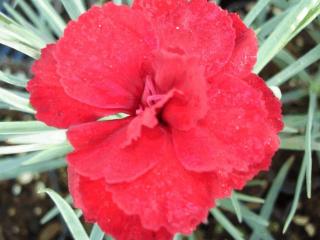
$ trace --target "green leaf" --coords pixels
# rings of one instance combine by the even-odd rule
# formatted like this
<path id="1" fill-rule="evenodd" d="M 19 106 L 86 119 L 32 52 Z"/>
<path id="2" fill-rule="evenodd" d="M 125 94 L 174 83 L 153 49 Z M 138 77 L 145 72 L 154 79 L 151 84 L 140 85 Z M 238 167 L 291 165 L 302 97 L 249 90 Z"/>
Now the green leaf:
<path id="1" fill-rule="evenodd" d="M 22 153 L 31 152 L 42 150 L 50 148 L 55 145 L 47 144 L 26 144 L 24 145 L 5 146 L 0 146 L 0 155 L 6 155 Z"/>
<path id="2" fill-rule="evenodd" d="M 117 5 L 122 5 L 122 0 L 112 0 L 113 3 Z"/>
<path id="3" fill-rule="evenodd" d="M 300 0 L 298 4 L 296 4 L 282 20 L 279 24 L 262 45 L 260 48 L 258 55 L 258 60 L 254 70 L 255 73 L 259 73 L 272 59 L 291 39 L 303 29 L 302 27 L 309 23 L 316 17 L 318 12 L 320 12 L 320 0 Z"/>
<path id="4" fill-rule="evenodd" d="M 260 203 L 260 204 L 264 203 L 264 199 L 256 197 L 251 196 L 244 194 L 236 192 L 233 193 L 236 195 L 236 196 L 238 200 L 251 203 Z"/>
<path id="5" fill-rule="evenodd" d="M 90 240 L 103 240 L 104 236 L 104 233 L 97 224 L 94 224 L 92 230 L 90 234 Z"/>
<path id="6" fill-rule="evenodd" d="M 34 26 L 39 32 L 40 36 L 44 39 L 46 43 L 51 43 L 55 42 L 55 39 L 50 31 L 50 28 L 48 28 L 47 24 L 43 19 L 43 18 L 36 14 L 36 12 L 31 8 L 31 4 L 27 4 L 25 0 L 21 0 L 16 3 L 20 6 L 20 7 L 22 11 L 31 21 Z"/>
<path id="7" fill-rule="evenodd" d="M 253 220 L 258 224 L 265 227 L 269 225 L 269 222 L 263 218 L 252 211 L 244 205 L 240 203 L 239 202 L 239 207 L 241 210 L 244 221 L 246 222 L 246 220 Z M 218 205 L 220 207 L 233 213 L 235 213 L 235 210 L 232 204 L 231 199 L 222 199 L 224 200 L 219 200 Z"/>
<path id="8" fill-rule="evenodd" d="M 213 216 L 221 225 L 235 240 L 244 240 L 243 235 L 242 233 L 238 231 L 238 230 L 225 216 L 221 211 L 216 208 L 215 208 L 210 211 Z"/>
<path id="9" fill-rule="evenodd" d="M 316 94 L 312 92 L 311 88 L 310 87 L 309 100 L 308 119 L 306 128 L 305 141 L 305 155 L 304 157 L 307 163 L 306 166 L 306 174 L 307 194 L 308 198 L 311 198 L 312 177 L 312 130 L 314 118 L 314 116 L 317 106 L 317 96 Z"/>
<path id="10" fill-rule="evenodd" d="M 280 192 L 282 186 L 286 178 L 288 172 L 293 162 L 293 158 L 291 158 L 285 162 L 274 180 L 265 200 L 265 203 L 262 208 L 260 212 L 260 216 L 265 220 L 269 220 L 270 217 L 276 201 Z M 259 237 L 262 230 L 263 232 L 263 228 L 256 226 L 250 238 L 250 240 L 259 240 Z"/>
<path id="11" fill-rule="evenodd" d="M 1 158 L 0 161 L 0 174 L 11 171 L 14 169 L 19 168 L 23 163 L 24 162 L 35 155 L 35 153 L 31 153 L 29 154 L 17 155 L 13 157 Z"/>
<path id="12" fill-rule="evenodd" d="M 7 171 L 3 171 L 0 176 L 0 180 L 4 180 L 15 179 L 15 178 L 23 173 L 28 172 L 35 173 L 39 173 L 59 168 L 67 166 L 66 165 L 66 161 L 63 159 L 55 159 L 51 161 L 37 163 L 24 166 L 20 166 L 16 168 L 10 169 Z"/>
<path id="13" fill-rule="evenodd" d="M 284 225 L 283 232 L 284 233 L 286 232 L 294 216 L 298 206 L 298 204 L 300 197 L 302 188 L 306 173 L 307 163 L 306 158 L 304 157 L 299 173 L 295 190 L 295 192 L 291 208 L 289 213 L 287 217 Z"/>
<path id="14" fill-rule="evenodd" d="M 0 134 L 20 134 L 33 133 L 47 131 L 52 130 L 56 130 L 55 128 L 47 126 L 43 122 L 37 121 L 20 121 L 14 122 L 0 122 Z"/>
<path id="15" fill-rule="evenodd" d="M 23 112 L 30 113 L 35 113 L 35 112 L 29 105 L 29 100 L 23 97 L 17 95 L 8 90 L 1 88 L 0 89 L 0 101 L 1 101 L 10 105 L 18 109 Z"/>
<path id="16" fill-rule="evenodd" d="M 45 19 L 57 36 L 61 36 L 64 30 L 66 25 L 64 21 L 60 15 L 53 7 L 48 0 L 44 0 L 40 1 L 36 0 L 32 0 L 33 4 L 38 10 L 41 14 L 42 13 L 43 18 Z"/>
<path id="17" fill-rule="evenodd" d="M 2 44 L 9 47 L 14 49 L 34 59 L 38 59 L 40 56 L 40 51 L 36 50 L 33 48 L 29 47 L 24 44 L 20 43 L 16 41 L 1 39 L 1 36 L 0 39 L 0 44 Z M 0 97 L 1 99 L 1 94 Z"/>
<path id="18" fill-rule="evenodd" d="M 59 214 L 59 211 L 57 207 L 56 206 L 54 207 L 47 212 L 40 220 L 40 222 L 42 225 L 47 223 L 54 218 Z M 64 199 L 67 203 L 72 204 L 73 201 L 71 196 L 69 193 Z"/>
<path id="19" fill-rule="evenodd" d="M 39 192 L 44 192 L 48 194 L 54 202 L 59 210 L 74 239 L 77 240 L 89 240 L 89 238 L 79 220 L 77 216 L 68 203 L 54 191 L 50 189 L 45 189 Z"/>
<path id="20" fill-rule="evenodd" d="M 17 11 L 5 2 L 3 5 L 7 12 L 11 15 L 14 20 L 15 20 L 23 26 L 28 28 L 31 27 L 31 26 L 25 18 Z"/>
<path id="21" fill-rule="evenodd" d="M 259 0 L 246 16 L 244 19 L 244 23 L 248 26 L 250 26 L 260 13 L 268 6 L 271 1 L 272 0 Z"/>
<path id="22" fill-rule="evenodd" d="M 293 76 L 295 75 L 306 68 L 320 59 L 320 43 L 306 54 L 293 63 L 276 75 L 266 82 L 270 86 L 274 86 L 272 85 L 278 86 L 284 83 L 288 80 Z"/>
<path id="23" fill-rule="evenodd" d="M 44 131 L 39 133 L 28 134 L 24 134 L 16 136 L 12 136 L 8 138 L 7 138 L 6 142 L 10 144 L 54 144 L 52 145 L 58 144 L 62 144 L 66 142 L 66 131 L 64 130 L 57 130 L 53 131 L 52 130 L 48 131 Z"/>
<path id="24" fill-rule="evenodd" d="M 54 147 L 53 147 L 46 150 L 40 152 L 36 154 L 32 157 L 22 163 L 22 165 L 28 165 L 46 161 L 49 161 L 54 159 L 63 157 L 68 153 L 72 151 L 72 147 L 70 145 L 66 144 L 63 145 Z"/>
<path id="25" fill-rule="evenodd" d="M 237 218 L 240 223 L 242 222 L 242 215 L 241 210 L 239 205 L 240 205 L 236 195 L 234 191 L 231 196 L 231 201 L 235 211 Z"/>
<path id="26" fill-rule="evenodd" d="M 289 137 L 281 135 L 281 142 L 280 149 L 289 150 L 300 151 L 304 151 L 305 149 L 305 136 L 289 136 Z M 311 145 L 313 150 L 320 151 L 320 143 L 316 142 L 312 142 Z"/>
<path id="27" fill-rule="evenodd" d="M 298 89 L 296 90 L 295 90 L 284 93 L 281 100 L 283 104 L 291 103 L 292 102 L 296 101 L 302 98 L 307 96 L 308 95 L 308 91 L 304 89 Z"/>
<path id="28" fill-rule="evenodd" d="M 41 218 L 40 223 L 43 225 L 47 223 L 53 219 L 58 215 L 59 215 L 59 209 L 55 206 L 52 208 Z M 73 202 L 73 200 L 70 194 L 68 194 L 64 199 L 67 203 L 72 204 Z M 79 217 L 79 214 L 76 215 Z"/>
<path id="29" fill-rule="evenodd" d="M 27 81 L 27 79 L 20 77 L 15 76 L 8 73 L 6 73 L 0 70 L 0 81 L 2 81 L 9 84 L 19 87 L 26 87 Z"/>
<path id="30" fill-rule="evenodd" d="M 61 0 L 61 1 L 69 15 L 71 19 L 77 19 L 79 15 L 81 15 L 84 11 L 85 13 L 85 7 L 82 1 L 83 0 Z"/>
<path id="31" fill-rule="evenodd" d="M 285 49 L 282 49 L 275 57 L 273 60 L 279 67 L 281 69 L 282 69 L 296 62 L 297 60 L 290 52 Z M 301 71 L 297 73 L 300 79 L 307 82 L 312 80 L 312 78 L 305 70 L 301 70 Z"/>

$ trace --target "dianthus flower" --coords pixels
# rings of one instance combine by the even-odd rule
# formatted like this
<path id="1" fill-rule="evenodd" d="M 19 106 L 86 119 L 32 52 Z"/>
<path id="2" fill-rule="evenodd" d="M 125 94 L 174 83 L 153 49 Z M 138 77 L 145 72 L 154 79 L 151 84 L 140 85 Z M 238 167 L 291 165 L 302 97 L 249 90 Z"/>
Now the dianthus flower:
<path id="1" fill-rule="evenodd" d="M 67 136 L 75 150 L 67 156 L 70 191 L 76 206 L 82 210 L 87 221 L 97 222 L 104 231 L 118 239 L 171 239 L 175 233 L 190 234 L 196 226 L 206 219 L 209 209 L 213 207 L 217 199 L 229 196 L 232 190 L 241 188 L 260 171 L 268 169 L 272 157 L 279 146 L 278 132 L 283 128 L 280 103 L 261 78 L 252 73 L 257 53 L 257 42 L 254 32 L 243 24 L 238 15 L 226 12 L 213 3 L 209 3 L 205 0 L 136 0 L 131 7 L 108 3 L 100 7 L 94 6 L 77 20 L 69 23 L 61 40 L 43 49 L 41 57 L 33 66 L 34 78 L 28 83 L 28 89 L 31 94 L 31 103 L 37 111 L 36 118 L 51 126 L 68 129 Z M 121 112 L 128 115 L 123 119 L 103 121 L 103 117 Z"/>

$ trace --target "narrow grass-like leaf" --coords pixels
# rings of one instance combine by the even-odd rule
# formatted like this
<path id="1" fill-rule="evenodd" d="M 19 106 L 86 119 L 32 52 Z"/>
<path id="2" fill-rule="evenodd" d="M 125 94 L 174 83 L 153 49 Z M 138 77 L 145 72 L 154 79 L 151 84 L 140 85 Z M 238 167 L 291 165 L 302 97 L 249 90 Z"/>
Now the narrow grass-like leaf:
<path id="1" fill-rule="evenodd" d="M 246 224 L 252 229 L 256 229 L 257 227 L 261 228 L 258 230 L 260 231 L 259 234 L 259 240 L 275 240 L 273 236 L 272 236 L 267 228 L 262 227 L 259 225 L 257 223 L 255 219 L 245 219 Z"/>
<path id="2" fill-rule="evenodd" d="M 281 9 L 285 9 L 288 8 L 289 4 L 288 1 L 284 0 L 273 0 L 272 3 L 277 7 Z"/>
<path id="3" fill-rule="evenodd" d="M 40 220 L 41 225 L 42 224 L 45 224 L 50 221 L 54 218 L 59 214 L 59 211 L 57 207 L 56 206 L 54 207 L 47 212 Z M 64 199 L 67 203 L 72 204 L 72 200 L 73 202 L 71 195 L 69 195 L 71 194 L 67 195 Z"/>
<path id="4" fill-rule="evenodd" d="M 38 15 L 35 12 L 30 6 L 30 4 L 27 4 L 25 0 L 22 0 L 18 1 L 18 4 L 27 17 L 31 20 L 32 24 L 36 27 L 39 32 L 40 36 L 47 42 L 45 43 L 51 43 L 55 41 L 55 40 L 53 36 L 44 20 Z"/>
<path id="5" fill-rule="evenodd" d="M 113 3 L 117 5 L 122 5 L 122 0 L 112 0 Z"/>
<path id="6" fill-rule="evenodd" d="M 72 147 L 70 145 L 66 144 L 64 145 L 53 147 L 38 153 L 32 157 L 23 162 L 22 165 L 28 165 L 37 163 L 47 161 L 54 159 L 63 157 L 68 153 L 72 151 Z"/>
<path id="7" fill-rule="evenodd" d="M 44 131 L 39 133 L 28 134 L 24 134 L 22 135 L 9 137 L 6 141 L 7 143 L 14 144 L 62 144 L 66 142 L 66 131 L 64 130 L 57 130 L 53 131 L 52 130 L 48 131 Z"/>
<path id="8" fill-rule="evenodd" d="M 29 19 L 34 25 L 39 26 L 38 23 L 39 25 L 39 19 L 37 15 L 34 10 L 30 7 L 31 6 L 24 1 L 26 0 L 21 0 L 17 2 L 17 6 L 18 5 L 20 6 L 22 10 Z"/>
<path id="9" fill-rule="evenodd" d="M 56 128 L 50 127 L 39 121 L 21 121 L 13 122 L 15 121 L 11 122 L 0 122 L 0 134 L 12 134 L 12 135 L 16 134 L 20 134 L 33 133 L 46 131 L 53 130 L 57 130 L 55 129 Z"/>
<path id="10" fill-rule="evenodd" d="M 4 25 L 11 24 L 15 23 L 13 20 L 1 12 L 0 13 L 0 24 L 6 24 Z"/>
<path id="11" fill-rule="evenodd" d="M 29 153 L 31 154 L 27 154 L 17 155 L 13 157 L 9 157 L 3 158 L 0 159 L 0 174 L 4 173 L 20 167 L 23 163 L 24 162 L 30 158 L 36 155 L 34 154 L 36 153 Z"/>
<path id="12" fill-rule="evenodd" d="M 233 194 L 231 196 L 231 201 L 235 211 L 237 218 L 240 223 L 242 222 L 242 214 L 240 208 L 238 198 L 237 200 L 237 196 L 234 191 Z"/>
<path id="13" fill-rule="evenodd" d="M 248 26 L 250 26 L 260 13 L 268 6 L 271 1 L 272 0 L 259 0 L 246 16 L 244 19 L 244 23 Z"/>
<path id="14" fill-rule="evenodd" d="M 243 235 L 242 233 L 238 231 L 238 230 L 225 216 L 221 211 L 216 208 L 215 208 L 210 211 L 213 216 L 221 225 L 235 240 L 244 240 Z"/>
<path id="15" fill-rule="evenodd" d="M 8 90 L 1 88 L 0 89 L 0 101 L 4 102 L 17 108 L 24 112 L 31 113 L 35 113 L 35 112 L 29 105 L 29 100 L 20 96 L 17 95 Z"/>
<path id="16" fill-rule="evenodd" d="M 6 155 L 22 153 L 31 152 L 47 149 L 53 146 L 54 145 L 46 144 L 26 144 L 24 145 L 5 146 L 0 146 L 0 155 Z"/>
<path id="17" fill-rule="evenodd" d="M 305 11 L 308 11 L 308 13 L 305 18 L 301 21 L 299 25 L 293 34 L 293 35 L 290 40 L 300 32 L 304 29 L 315 19 L 319 16 L 320 12 L 320 1 L 318 0 L 309 0 L 309 1 L 314 3 L 315 4 L 314 7 L 311 8 Z M 306 10 L 304 9 L 300 10 L 302 11 Z"/>
<path id="18" fill-rule="evenodd" d="M 85 8 L 83 3 L 82 0 L 61 0 L 61 1 L 65 8 L 67 12 L 71 19 L 77 19 L 79 15 L 81 15 L 84 11 L 85 13 Z"/>
<path id="19" fill-rule="evenodd" d="M 307 96 L 308 95 L 308 91 L 305 89 L 298 89 L 296 90 L 295 90 L 284 93 L 281 100 L 283 104 L 286 104 L 294 101 L 298 101 L 300 99 Z"/>
<path id="20" fill-rule="evenodd" d="M 264 203 L 264 199 L 256 197 L 251 196 L 244 194 L 236 192 L 233 193 L 236 195 L 236 196 L 238 200 L 251 203 L 260 203 L 260 204 Z"/>
<path id="21" fill-rule="evenodd" d="M 40 192 L 44 192 L 48 194 L 54 202 L 56 205 L 65 221 L 65 222 L 69 229 L 72 235 L 75 240 L 89 240 L 89 238 L 77 216 L 68 203 L 60 196 L 57 193 L 50 189 L 44 189 L 44 190 Z"/>
<path id="22" fill-rule="evenodd" d="M 312 91 L 310 86 L 309 100 L 308 119 L 306 128 L 305 145 L 305 155 L 304 157 L 307 163 L 306 168 L 306 176 L 307 194 L 308 198 L 311 198 L 312 178 L 312 130 L 314 118 L 314 114 L 316 110 L 317 106 L 317 95 Z M 320 52 L 319 55 L 320 57 Z"/>
<path id="23" fill-rule="evenodd" d="M 301 165 L 297 181 L 296 185 L 295 192 L 291 208 L 287 218 L 286 219 L 283 230 L 283 232 L 284 234 L 287 230 L 294 216 L 297 209 L 301 193 L 303 184 L 306 174 L 307 162 L 305 158 L 304 158 Z"/>
<path id="24" fill-rule="evenodd" d="M 0 81 L 2 81 L 9 84 L 19 87 L 25 87 L 27 83 L 26 79 L 25 79 L 9 74 L 10 73 L 6 73 L 0 70 Z"/>
<path id="25" fill-rule="evenodd" d="M 283 19 L 271 34 L 262 45 L 259 51 L 258 56 L 258 60 L 254 70 L 255 73 L 259 73 L 282 48 L 297 34 L 302 30 L 301 25 L 302 23 L 304 27 L 306 23 L 310 23 L 316 16 L 317 11 L 320 11 L 320 0 L 300 0 L 290 11 Z"/>
<path id="26" fill-rule="evenodd" d="M 299 133 L 299 130 L 295 128 L 288 126 L 284 126 L 284 127 L 281 132 L 282 133 L 290 133 L 294 134 Z"/>
<path id="27" fill-rule="evenodd" d="M 318 27 L 315 27 L 311 24 L 307 29 L 308 34 L 309 34 L 314 41 L 319 44 L 320 44 L 320 33 L 317 28 Z"/>
<path id="28" fill-rule="evenodd" d="M 273 182 L 271 187 L 266 197 L 265 202 L 265 203 L 262 208 L 261 211 L 260 215 L 264 218 L 268 220 L 270 218 L 273 207 L 278 196 L 280 192 L 282 186 L 285 180 L 289 170 L 293 162 L 293 158 L 290 158 L 284 163 Z"/>
<path id="29" fill-rule="evenodd" d="M 30 25 L 26 19 L 17 11 L 8 4 L 5 2 L 3 5 L 7 12 L 11 15 L 13 19 L 25 27 L 29 28 L 30 26 Z"/>
<path id="30" fill-rule="evenodd" d="M 305 137 L 304 135 L 298 136 L 289 136 L 289 137 L 281 135 L 281 142 L 280 149 L 289 150 L 301 151 L 305 151 Z M 311 142 L 312 150 L 319 151 L 320 151 L 320 143 L 316 142 Z"/>
<path id="31" fill-rule="evenodd" d="M 270 216 L 271 216 L 272 210 L 280 192 L 282 186 L 286 178 L 288 172 L 293 162 L 293 158 L 291 158 L 285 162 L 274 180 L 265 200 L 265 203 L 262 208 L 260 212 L 260 216 L 266 220 L 269 220 Z M 262 229 L 258 226 L 254 230 L 250 238 L 250 240 L 258 240 Z"/>
<path id="32" fill-rule="evenodd" d="M 32 27 L 28 28 L 25 27 L 20 25 L 14 21 L 10 19 L 12 21 L 8 23 L 0 21 L 0 28 L 2 35 L 1 33 L 0 38 L 1 40 L 10 41 L 14 41 L 25 44 L 25 45 L 33 48 L 36 50 L 38 50 L 44 47 L 46 43 L 45 42 Z"/>
<path id="33" fill-rule="evenodd" d="M 276 75 L 266 82 L 270 86 L 274 86 L 272 85 L 278 86 L 284 83 L 288 80 L 293 76 L 295 75 L 306 68 L 320 59 L 320 44 L 319 44 L 303 56 Z"/>
<path id="34" fill-rule="evenodd" d="M 282 49 L 275 57 L 273 60 L 279 67 L 279 68 L 283 69 L 289 65 L 290 65 L 296 62 L 297 60 L 288 50 L 284 49 Z M 312 81 L 312 77 L 304 70 L 302 70 L 296 75 L 298 75 L 300 79 L 307 82 L 308 81 Z"/>
<path id="35" fill-rule="evenodd" d="M 258 224 L 265 227 L 269 225 L 269 222 L 263 218 L 252 211 L 244 205 L 240 203 L 239 202 L 239 207 L 241 210 L 243 217 L 243 219 L 244 221 L 249 220 L 253 220 Z M 230 199 L 224 199 L 219 201 L 219 207 L 220 207 L 233 213 L 235 213 L 235 210 Z"/>
<path id="36" fill-rule="evenodd" d="M 100 228 L 98 225 L 99 224 L 94 224 L 90 234 L 90 240 L 102 240 L 104 237 L 104 233 Z"/>
<path id="37" fill-rule="evenodd" d="M 32 0 L 32 1 L 34 5 L 39 11 L 40 12 L 44 14 L 42 15 L 50 26 L 57 36 L 61 36 L 63 32 L 66 25 L 64 21 L 60 15 L 53 7 L 48 0 L 36 1 L 38 0 Z"/>
<path id="38" fill-rule="evenodd" d="M 16 41 L 12 41 L 3 39 L 0 38 L 0 44 L 2 44 L 9 47 L 14 49 L 34 59 L 38 59 L 40 56 L 40 51 L 36 50 L 33 48 L 29 47 L 24 44 L 20 43 Z"/>
<path id="39" fill-rule="evenodd" d="M 279 14 L 275 16 L 274 16 L 270 19 L 257 28 L 255 31 L 257 35 L 259 40 L 262 42 L 273 30 L 279 23 L 284 17 L 287 11 L 288 13 L 289 11 L 289 9 L 286 10 L 286 11 Z"/>
<path id="40" fill-rule="evenodd" d="M 55 160 L 45 162 L 41 162 L 36 164 L 32 164 L 24 166 L 20 166 L 16 168 L 3 172 L 0 175 L 0 180 L 4 180 L 15 179 L 15 178 L 23 173 L 39 173 L 59 168 L 67 166 L 66 165 L 66 161 L 63 159 L 53 159 Z"/>
<path id="41" fill-rule="evenodd" d="M 284 118 L 285 125 L 287 125 L 296 128 L 302 128 L 304 129 L 307 123 L 307 114 L 291 114 L 289 115 L 285 115 Z M 319 111 L 316 115 L 315 113 L 315 118 L 318 120 L 320 120 L 320 116 Z"/>

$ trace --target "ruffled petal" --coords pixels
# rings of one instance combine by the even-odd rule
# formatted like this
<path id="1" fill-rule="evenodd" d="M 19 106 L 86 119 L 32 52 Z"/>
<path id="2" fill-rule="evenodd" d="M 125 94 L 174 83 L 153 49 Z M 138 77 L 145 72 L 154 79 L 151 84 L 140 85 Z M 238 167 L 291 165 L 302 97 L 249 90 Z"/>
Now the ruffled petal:
<path id="1" fill-rule="evenodd" d="M 138 0 L 134 2 L 133 8 L 140 11 L 143 11 L 145 15 L 149 15 L 150 19 L 153 23 L 160 40 L 160 48 L 174 52 L 184 52 L 190 55 L 195 55 L 201 59 L 201 65 L 206 67 L 206 73 L 211 76 L 218 72 L 228 61 L 233 51 L 235 39 L 235 31 L 230 17 L 228 13 L 215 4 L 202 0 L 197 0 L 193 1 L 183 0 L 174 1 L 170 0 Z"/>
<path id="2" fill-rule="evenodd" d="M 126 6 L 117 6 L 112 3 L 108 3 L 101 7 L 93 7 L 88 11 L 80 16 L 78 20 L 70 22 L 67 27 L 62 38 L 58 41 L 56 56 L 62 84 L 66 92 L 71 96 L 81 101 L 97 107 L 108 108 L 120 108 L 133 111 L 138 104 L 143 88 L 144 81 L 141 75 L 143 74 L 143 64 L 150 55 L 152 49 L 156 48 L 157 44 L 151 25 L 140 12 L 134 11 L 130 8 Z"/>
<path id="3" fill-rule="evenodd" d="M 256 88 L 241 80 L 229 75 L 219 76 L 211 86 L 209 94 L 209 101 L 210 109 L 205 119 L 200 121 L 198 126 L 188 131 L 172 130 L 174 144 L 177 155 L 182 163 L 187 169 L 201 172 L 206 171 L 216 171 L 231 172 L 235 170 L 244 172 L 251 171 L 251 166 L 259 166 L 261 171 L 269 166 L 272 156 L 279 146 L 279 139 L 277 133 L 280 131 L 274 127 L 273 122 L 276 119 L 281 120 L 280 110 L 281 106 L 274 96 L 269 99 L 265 97 L 262 92 L 267 90 L 267 86 L 261 84 L 260 88 Z M 280 115 L 270 115 L 269 110 L 271 108 Z"/>
<path id="4" fill-rule="evenodd" d="M 186 0 L 134 0 L 132 8 L 144 11 L 144 12 L 152 17 L 159 17 L 163 15 L 168 15 L 175 10 L 180 7 L 184 7 L 186 2 Z M 203 2 L 206 0 L 196 0 L 193 2 Z"/>
<path id="5" fill-rule="evenodd" d="M 181 164 L 176 158 L 171 141 L 168 136 L 167 142 L 161 144 L 166 145 L 165 151 L 157 149 L 157 153 L 161 156 L 161 161 L 155 167 L 145 174 L 137 179 L 129 183 L 108 185 L 108 189 L 112 192 L 114 202 L 128 214 L 134 214 L 139 215 L 143 226 L 149 229 L 157 230 L 164 226 L 170 233 L 177 233 L 190 234 L 195 228 L 199 224 L 206 219 L 209 209 L 215 205 L 213 200 L 215 189 L 213 177 L 211 174 L 199 174 L 185 170 Z"/>
<path id="6" fill-rule="evenodd" d="M 131 181 L 145 173 L 156 165 L 163 157 L 157 151 L 165 151 L 165 147 L 163 144 L 165 132 L 160 128 L 151 129 L 144 127 L 141 134 L 140 138 L 130 144 L 126 144 L 128 123 L 133 119 L 128 117 L 127 119 L 102 122 L 89 123 L 73 127 L 68 132 L 68 138 L 75 149 L 74 153 L 69 154 L 67 158 L 70 165 L 75 168 L 78 173 L 92 179 L 98 179 L 103 178 L 109 183 L 114 183 Z"/>
<path id="7" fill-rule="evenodd" d="M 162 228 L 158 231 L 151 231 L 146 229 L 142 226 L 138 216 L 133 216 L 127 215 L 113 202 L 111 193 L 107 191 L 103 179 L 97 180 L 91 180 L 75 173 L 73 169 L 69 167 L 68 171 L 69 173 L 69 188 L 71 188 L 71 192 L 75 202 L 75 206 L 82 209 L 85 219 L 91 222 L 97 222 L 104 232 L 110 234 L 118 240 L 139 240 L 143 239 L 154 240 L 171 240 L 173 236 L 164 229 Z"/>
<path id="8" fill-rule="evenodd" d="M 65 93 L 59 81 L 59 76 L 56 71 L 57 63 L 54 56 L 56 45 L 49 45 L 42 50 L 41 58 L 34 63 L 32 70 L 35 76 L 28 84 L 27 89 L 30 93 L 30 100 L 31 104 L 36 110 L 36 118 L 51 126 L 62 128 L 66 128 L 72 125 L 95 120 L 106 115 L 108 115 L 122 110 L 113 109 L 112 110 L 97 108 L 78 101 L 72 98 Z"/>
<path id="9" fill-rule="evenodd" d="M 250 74 L 243 80 L 245 81 L 251 86 L 257 90 L 261 92 L 263 98 L 266 103 L 266 107 L 268 111 L 268 117 L 271 124 L 274 128 L 275 130 L 279 132 L 283 129 L 284 125 L 282 119 L 281 103 L 278 98 L 276 98 L 272 91 L 268 88 L 263 79 L 258 76 L 254 74 Z"/>
<path id="10" fill-rule="evenodd" d="M 247 28 L 238 15 L 233 13 L 234 14 L 230 14 L 230 18 L 232 19 L 233 23 L 233 27 L 235 28 L 236 34 L 235 46 L 231 57 L 229 61 L 226 65 L 222 70 L 223 74 L 230 74 L 235 76 L 239 78 L 243 78 L 250 74 L 256 62 L 256 58 L 258 49 L 258 42 L 255 34 L 253 30 L 249 28 Z"/>
<path id="11" fill-rule="evenodd" d="M 196 58 L 183 55 L 170 53 L 163 51 L 157 55 L 154 67 L 156 73 L 155 82 L 161 93 L 162 92 L 167 92 L 173 89 L 175 90 L 175 94 L 166 104 L 162 111 L 162 119 L 171 127 L 182 130 L 187 130 L 195 126 L 198 120 L 204 117 L 208 109 L 207 98 L 207 80 L 205 77 L 204 69 Z"/>

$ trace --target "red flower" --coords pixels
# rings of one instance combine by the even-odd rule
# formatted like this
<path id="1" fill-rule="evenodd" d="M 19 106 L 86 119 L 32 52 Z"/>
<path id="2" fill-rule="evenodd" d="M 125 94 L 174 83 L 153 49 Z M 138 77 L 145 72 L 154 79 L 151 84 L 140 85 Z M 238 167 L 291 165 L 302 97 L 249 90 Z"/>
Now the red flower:
<path id="1" fill-rule="evenodd" d="M 259 77 L 251 73 L 256 60 L 257 42 L 253 31 L 245 26 L 236 14 L 231 14 L 204 0 L 136 0 L 131 8 L 108 3 L 101 7 L 93 7 L 76 21 L 69 22 L 63 37 L 54 45 L 50 45 L 42 51 L 41 58 L 33 66 L 34 77 L 27 86 L 31 96 L 31 102 L 37 111 L 37 118 L 52 126 L 68 128 L 68 137 L 75 151 L 68 155 L 69 171 L 69 186 L 76 206 L 82 209 L 87 221 L 96 222 L 107 232 L 119 239 L 169 239 L 177 232 L 190 234 L 198 224 L 205 220 L 216 199 L 229 196 L 233 189 L 241 189 L 245 183 L 262 170 L 267 170 L 273 155 L 279 146 L 278 133 L 282 128 L 280 103 Z M 102 117 L 119 112 L 128 113 L 128 117 L 120 120 L 96 121 Z"/>

